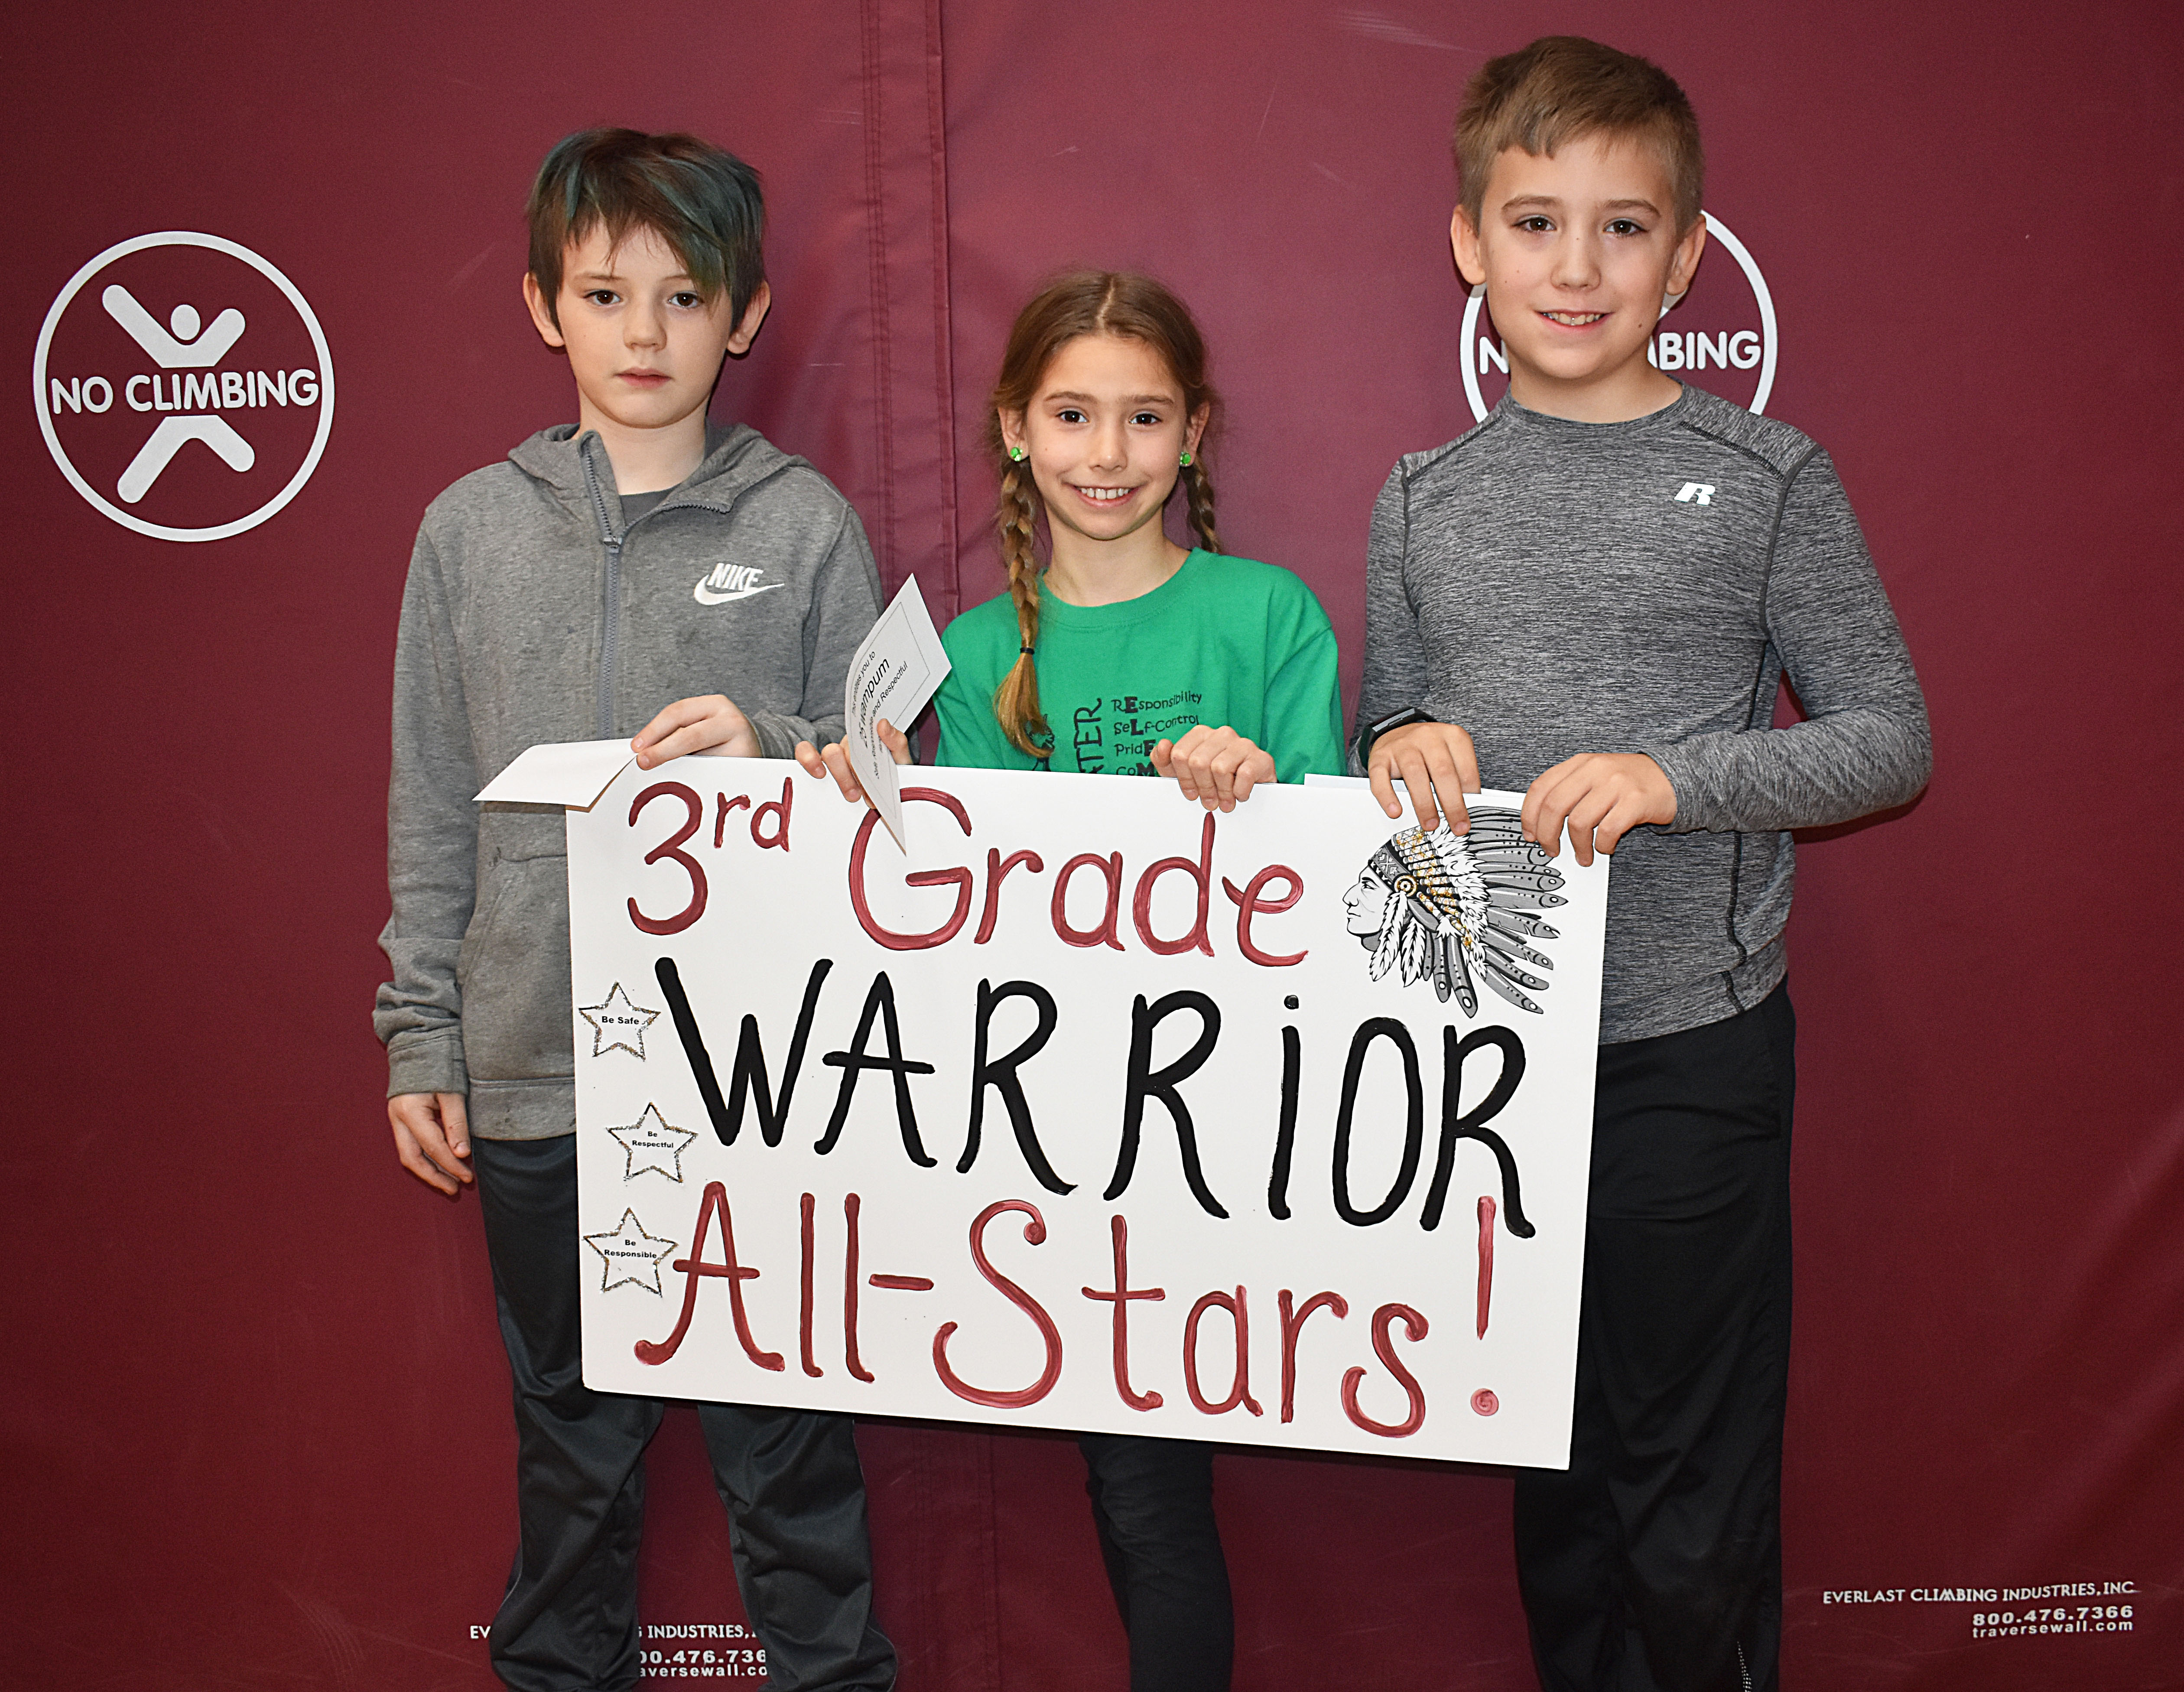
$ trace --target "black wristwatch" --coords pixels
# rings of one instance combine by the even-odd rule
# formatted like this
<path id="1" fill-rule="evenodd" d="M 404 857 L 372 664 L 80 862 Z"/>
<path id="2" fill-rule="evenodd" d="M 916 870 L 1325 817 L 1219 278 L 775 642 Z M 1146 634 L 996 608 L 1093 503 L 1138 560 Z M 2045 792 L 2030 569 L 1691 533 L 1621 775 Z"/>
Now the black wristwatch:
<path id="1" fill-rule="evenodd" d="M 1398 728 L 1420 723 L 1435 723 L 1440 721 L 1421 707 L 1413 706 L 1369 724 L 1360 726 L 1356 736 L 1356 753 L 1360 768 L 1368 770 L 1372 746 L 1379 736 Z"/>

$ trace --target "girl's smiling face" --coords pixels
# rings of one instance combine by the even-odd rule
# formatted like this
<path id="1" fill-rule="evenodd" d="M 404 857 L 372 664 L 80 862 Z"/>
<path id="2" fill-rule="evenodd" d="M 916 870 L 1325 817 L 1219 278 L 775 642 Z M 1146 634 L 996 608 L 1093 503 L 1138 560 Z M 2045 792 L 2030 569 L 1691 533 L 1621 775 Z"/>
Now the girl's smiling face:
<path id="1" fill-rule="evenodd" d="M 1011 450 L 1022 447 L 1052 526 L 1093 542 L 1116 542 L 1156 524 L 1178 478 L 1181 453 L 1196 450 L 1206 416 L 1187 414 L 1180 386 L 1162 357 L 1140 339 L 1096 333 L 1069 340 L 1052 358 L 1027 410 L 1001 417 L 1004 440 Z"/>

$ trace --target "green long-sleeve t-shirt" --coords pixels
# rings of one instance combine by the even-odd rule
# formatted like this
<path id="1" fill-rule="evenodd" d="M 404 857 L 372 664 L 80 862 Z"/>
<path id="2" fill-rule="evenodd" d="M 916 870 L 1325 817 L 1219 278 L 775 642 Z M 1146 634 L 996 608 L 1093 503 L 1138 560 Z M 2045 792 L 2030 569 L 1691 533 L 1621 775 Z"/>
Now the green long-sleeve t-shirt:
<path id="1" fill-rule="evenodd" d="M 1150 751 L 1161 739 L 1178 740 L 1195 724 L 1231 728 L 1271 754 L 1280 781 L 1300 782 L 1306 773 L 1342 774 L 1345 765 L 1335 635 L 1312 591 L 1290 571 L 1261 562 L 1194 550 L 1174 576 L 1154 591 L 1121 603 L 1087 607 L 1063 602 L 1042 586 L 1036 657 L 1040 704 L 1055 737 L 1049 768 L 1067 772 L 1152 775 Z M 957 617 L 942 637 L 953 668 L 936 696 L 941 766 L 1033 769 L 1042 764 L 1009 743 L 993 711 L 993 693 L 1019 656 L 1020 638 L 1013 600 L 1005 593 Z"/>

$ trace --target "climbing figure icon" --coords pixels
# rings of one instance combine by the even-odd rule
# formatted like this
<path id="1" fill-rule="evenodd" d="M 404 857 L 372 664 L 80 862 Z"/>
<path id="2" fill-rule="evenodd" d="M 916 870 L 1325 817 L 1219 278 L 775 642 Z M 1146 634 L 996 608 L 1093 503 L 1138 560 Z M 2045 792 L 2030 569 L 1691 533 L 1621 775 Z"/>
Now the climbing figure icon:
<path id="1" fill-rule="evenodd" d="M 107 313 L 165 371 L 211 369 L 232 349 L 248 327 L 242 312 L 231 307 L 222 312 L 206 327 L 194 305 L 177 304 L 164 327 L 125 287 L 112 283 L 100 296 Z M 215 412 L 164 417 L 120 477 L 116 491 L 124 503 L 135 505 L 144 497 L 185 444 L 201 439 L 233 471 L 244 473 L 254 466 L 257 455 L 248 442 Z"/>
<path id="2" fill-rule="evenodd" d="M 153 539 L 185 543 L 217 541 L 254 529 L 292 503 L 311 477 L 329 442 L 334 408 L 334 370 L 324 330 L 301 290 L 274 265 L 242 244 L 205 232 L 170 230 L 136 236 L 108 247 L 79 267 L 46 310 L 32 362 L 38 428 L 61 476 L 93 509 L 123 528 Z"/>

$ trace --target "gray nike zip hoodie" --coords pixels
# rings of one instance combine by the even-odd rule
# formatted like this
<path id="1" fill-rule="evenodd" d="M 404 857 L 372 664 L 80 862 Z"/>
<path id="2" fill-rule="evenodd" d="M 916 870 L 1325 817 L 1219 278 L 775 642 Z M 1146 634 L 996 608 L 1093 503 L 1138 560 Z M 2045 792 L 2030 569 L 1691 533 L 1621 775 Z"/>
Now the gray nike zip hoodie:
<path id="1" fill-rule="evenodd" d="M 767 757 L 788 757 L 799 739 L 838 740 L 846 666 L 879 611 L 878 578 L 857 515 L 821 473 L 743 426 L 709 432 L 706 457 L 684 482 L 627 526 L 600 440 L 565 425 L 531 437 L 501 462 L 462 477 L 426 510 L 405 589 L 395 659 L 388 853 L 392 914 L 381 938 L 393 977 L 379 989 L 373 1022 L 389 1053 L 389 1092 L 468 1092 L 471 1132 L 488 1139 L 537 1139 L 573 1131 L 573 1060 L 564 823 L 558 807 L 475 805 L 472 795 L 532 744 L 632 736 L 661 706 L 682 697 L 722 692 L 745 712 Z"/>

